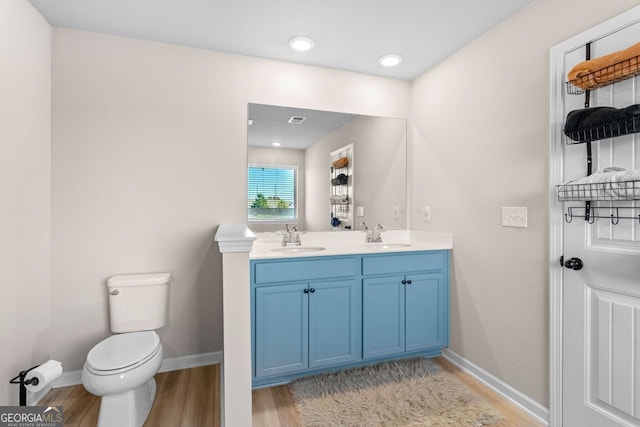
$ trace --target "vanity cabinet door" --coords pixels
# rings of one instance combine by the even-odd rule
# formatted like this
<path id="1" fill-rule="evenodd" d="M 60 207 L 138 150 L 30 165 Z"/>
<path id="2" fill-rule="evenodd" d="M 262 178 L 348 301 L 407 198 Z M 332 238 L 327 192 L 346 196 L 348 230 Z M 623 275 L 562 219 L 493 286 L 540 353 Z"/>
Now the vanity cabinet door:
<path id="1" fill-rule="evenodd" d="M 361 301 L 358 281 L 354 280 L 309 283 L 309 367 L 313 368 L 346 363 L 360 360 L 359 350 L 360 334 L 360 311 Z"/>
<path id="2" fill-rule="evenodd" d="M 445 324 L 447 317 L 447 310 L 446 303 L 447 299 L 443 273 L 427 273 L 429 274 L 406 275 L 405 296 L 405 331 L 406 351 L 413 351 L 443 346 L 445 342 Z"/>
<path id="3" fill-rule="evenodd" d="M 259 287 L 255 288 L 255 371 L 256 377 L 261 377 L 300 371 L 308 368 L 308 283 Z"/>
<path id="4" fill-rule="evenodd" d="M 402 282 L 405 276 L 395 276 L 382 278 L 363 279 L 363 358 L 366 359 L 401 353 L 405 351 L 405 315 L 404 286 Z"/>
<path id="5" fill-rule="evenodd" d="M 433 273 L 415 274 L 382 278 L 363 279 L 363 358 L 365 359 L 442 347 L 448 342 L 447 334 L 448 302 L 444 272 L 434 272 Z"/>

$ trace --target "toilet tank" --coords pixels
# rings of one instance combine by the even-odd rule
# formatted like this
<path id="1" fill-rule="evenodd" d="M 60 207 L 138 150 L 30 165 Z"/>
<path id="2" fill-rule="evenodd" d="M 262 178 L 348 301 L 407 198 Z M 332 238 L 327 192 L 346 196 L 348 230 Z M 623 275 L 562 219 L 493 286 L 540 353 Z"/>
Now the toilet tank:
<path id="1" fill-rule="evenodd" d="M 111 331 L 115 333 L 120 333 L 159 329 L 166 324 L 168 299 L 168 288 L 171 277 L 170 273 L 157 273 L 153 274 L 120 275 L 109 278 L 107 282 L 109 299 Z"/>

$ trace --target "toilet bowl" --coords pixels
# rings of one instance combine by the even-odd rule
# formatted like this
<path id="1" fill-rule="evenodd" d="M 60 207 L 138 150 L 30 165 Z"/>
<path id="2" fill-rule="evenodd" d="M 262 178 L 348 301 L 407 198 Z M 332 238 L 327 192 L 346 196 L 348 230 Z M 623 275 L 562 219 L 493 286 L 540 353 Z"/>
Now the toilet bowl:
<path id="1" fill-rule="evenodd" d="M 163 352 L 161 342 L 155 331 L 146 331 L 112 335 L 96 345 L 89 353 L 82 372 L 82 381 L 86 389 L 93 394 L 102 397 L 97 427 L 137 427 L 142 426 L 150 411 L 155 397 L 156 387 L 154 377 L 163 361 Z"/>

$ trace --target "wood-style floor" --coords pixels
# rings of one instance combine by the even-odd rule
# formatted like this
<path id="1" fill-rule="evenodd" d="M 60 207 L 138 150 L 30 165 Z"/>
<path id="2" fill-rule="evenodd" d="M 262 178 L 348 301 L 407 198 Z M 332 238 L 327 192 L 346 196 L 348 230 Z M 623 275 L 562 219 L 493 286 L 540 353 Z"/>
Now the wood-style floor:
<path id="1" fill-rule="evenodd" d="M 156 374 L 157 392 L 152 409 L 143 427 L 195 427 L 220 426 L 220 401 L 219 390 L 220 378 L 219 365 L 208 366 Z M 63 406 L 64 427 L 96 427 L 100 403 L 100 398 L 87 392 L 82 385 L 53 389 L 38 405 L 55 406 Z"/>
<path id="2" fill-rule="evenodd" d="M 158 390 L 154 405 L 144 427 L 220 427 L 220 378 L 219 365 L 210 366 L 158 374 L 156 378 Z M 253 391 L 253 427 L 300 427 L 295 406 L 287 385 Z M 86 391 L 82 385 L 53 389 L 39 404 L 53 406 L 63 406 L 65 427 L 95 427 L 97 420 L 100 400 Z M 442 358 L 436 358 L 435 361 L 458 377 L 468 388 L 474 391 L 490 403 L 505 419 L 494 427 L 538 427 L 542 425 L 483 385 L 479 383 Z"/>

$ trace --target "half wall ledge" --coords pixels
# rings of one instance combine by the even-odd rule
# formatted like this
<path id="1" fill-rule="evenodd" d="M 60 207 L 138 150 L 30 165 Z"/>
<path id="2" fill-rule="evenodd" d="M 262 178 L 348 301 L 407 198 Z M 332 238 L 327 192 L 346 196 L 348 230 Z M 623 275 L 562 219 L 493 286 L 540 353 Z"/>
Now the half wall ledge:
<path id="1" fill-rule="evenodd" d="M 221 224 L 215 235 L 222 256 L 223 304 L 223 354 L 221 392 L 221 427 L 251 426 L 252 421 L 251 354 L 250 293 L 249 254 L 256 236 L 245 225 L 233 224 Z"/>
<path id="2" fill-rule="evenodd" d="M 253 243 L 257 236 L 245 225 L 241 224 L 220 224 L 216 232 L 214 240 L 218 242 L 220 253 L 228 253 L 251 252 Z"/>

